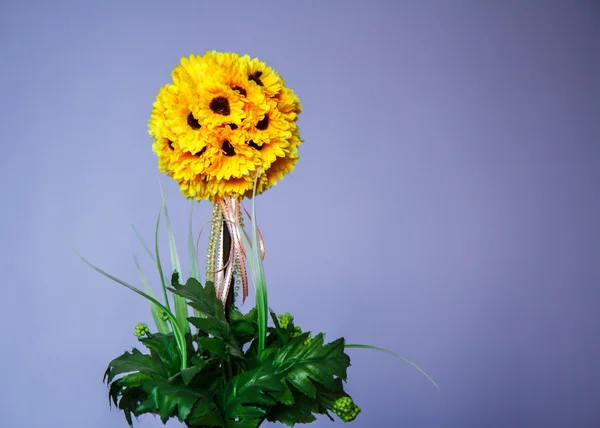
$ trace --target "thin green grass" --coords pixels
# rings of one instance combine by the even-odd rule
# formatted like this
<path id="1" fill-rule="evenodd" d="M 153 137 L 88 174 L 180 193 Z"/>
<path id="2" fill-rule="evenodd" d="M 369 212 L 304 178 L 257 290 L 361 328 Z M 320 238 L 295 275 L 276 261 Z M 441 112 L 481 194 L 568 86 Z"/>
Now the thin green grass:
<path id="1" fill-rule="evenodd" d="M 175 241 L 169 216 L 166 201 L 166 197 L 161 186 L 160 186 L 162 201 L 162 205 L 165 216 L 169 241 L 170 256 L 171 260 L 172 271 L 176 271 L 182 277 L 182 272 Z M 188 321 L 188 308 L 186 300 L 182 296 L 174 295 L 173 296 L 176 317 L 180 327 L 184 333 L 188 333 L 190 331 Z M 158 262 L 158 255 L 157 257 L 157 264 Z"/>
<path id="2" fill-rule="evenodd" d="M 258 172 L 254 184 L 252 202 L 252 216 L 251 220 L 252 236 L 252 241 L 245 230 L 238 225 L 245 249 L 256 294 L 256 308 L 258 316 L 258 351 L 259 355 L 264 350 L 266 337 L 268 314 L 268 301 L 264 268 L 261 255 L 255 209 L 255 200 Z"/>
<path id="3" fill-rule="evenodd" d="M 344 348 L 360 348 L 377 350 L 388 354 L 400 359 L 404 361 L 415 368 L 421 373 L 439 390 L 441 390 L 435 381 L 417 365 L 406 358 L 400 355 L 385 349 L 373 346 L 360 344 L 346 344 Z"/>
<path id="4" fill-rule="evenodd" d="M 169 308 L 161 304 L 158 300 L 133 286 L 109 274 L 91 263 L 86 259 L 67 241 L 68 244 L 75 253 L 79 256 L 81 260 L 97 272 L 114 281 L 120 284 L 142 296 L 160 308 L 166 315 L 171 324 L 181 357 L 181 371 L 187 367 L 187 346 L 185 337 L 178 325 L 176 318 Z"/>
<path id="5" fill-rule="evenodd" d="M 166 322 L 163 317 L 162 313 L 162 309 L 154 303 L 150 302 L 151 311 L 154 322 L 158 331 L 163 334 L 167 334 L 171 332 Z M 143 284 L 145 293 L 154 298 L 153 290 L 146 276 L 142 270 L 139 263 L 137 259 L 134 254 L 134 261 L 138 270 L 142 284 Z"/>

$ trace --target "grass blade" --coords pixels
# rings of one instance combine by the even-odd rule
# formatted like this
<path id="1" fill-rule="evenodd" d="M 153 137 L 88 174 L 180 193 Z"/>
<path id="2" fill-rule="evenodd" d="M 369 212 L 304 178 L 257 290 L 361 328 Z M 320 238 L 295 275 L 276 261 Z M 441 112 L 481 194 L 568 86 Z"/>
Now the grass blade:
<path id="1" fill-rule="evenodd" d="M 165 283 L 165 279 L 160 260 L 158 245 L 158 237 L 160 222 L 161 215 L 163 210 L 164 202 L 163 200 L 158 216 L 156 224 L 155 233 L 155 262 L 158 270 L 164 297 L 165 301 L 165 305 L 171 312 L 167 292 L 167 288 Z"/>
<path id="2" fill-rule="evenodd" d="M 190 211 L 189 221 L 188 228 L 188 246 L 189 268 L 189 276 L 196 279 L 197 281 L 201 283 L 196 248 L 194 241 L 192 222 L 193 218 L 194 201 L 192 201 Z M 201 314 L 197 309 L 193 309 L 194 316 L 198 318 L 203 316 Z"/>
<path id="3" fill-rule="evenodd" d="M 435 381 L 428 375 L 417 365 L 406 358 L 400 355 L 382 348 L 380 348 L 368 345 L 358 344 L 346 344 L 344 348 L 360 348 L 377 350 L 388 354 L 400 359 L 404 361 L 415 368 L 421 373 L 439 390 L 441 390 Z"/>
<path id="4" fill-rule="evenodd" d="M 154 263 L 156 263 L 156 261 L 155 257 L 152 253 L 139 233 L 133 224 L 131 224 L 131 226 L 138 239 Z"/>
<path id="5" fill-rule="evenodd" d="M 170 333 L 170 330 L 166 322 L 163 318 L 162 313 L 162 309 L 155 304 L 150 301 L 151 312 L 157 329 L 160 333 L 165 334 Z M 154 297 L 152 289 L 146 276 L 142 270 L 137 259 L 134 254 L 134 261 L 138 270 L 142 283 L 144 286 L 144 291 L 150 296 Z"/>
<path id="6" fill-rule="evenodd" d="M 153 297 L 147 294 L 133 286 L 109 274 L 91 263 L 86 259 L 67 241 L 68 244 L 75 253 L 79 256 L 82 261 L 94 270 L 108 278 L 122 285 L 147 299 L 152 303 L 156 305 L 165 312 L 172 326 L 177 343 L 181 358 L 181 367 L 183 371 L 187 366 L 187 344 L 185 340 L 185 337 L 178 325 L 175 317 L 170 310 Z"/>
<path id="7" fill-rule="evenodd" d="M 171 224 L 167 209 L 166 198 L 161 185 L 162 206 L 165 214 L 165 218 L 169 240 L 170 255 L 171 259 L 172 270 L 177 272 L 182 279 L 182 273 Z M 173 299 L 174 299 L 175 313 L 180 327 L 185 333 L 189 333 L 189 325 L 187 320 L 188 316 L 188 307 L 185 298 L 174 294 Z"/>
<path id="8" fill-rule="evenodd" d="M 258 351 L 259 355 L 264 350 L 267 326 L 268 314 L 268 304 L 265 275 L 260 249 L 257 224 L 256 222 L 255 205 L 256 188 L 258 175 L 257 173 L 254 184 L 252 203 L 252 217 L 251 221 L 252 233 L 252 243 L 245 230 L 238 226 L 240 230 L 242 239 L 248 259 L 251 274 L 256 294 L 256 308 L 258 316 Z"/>
<path id="9" fill-rule="evenodd" d="M 196 249 L 195 247 L 194 240 L 192 223 L 193 219 L 193 213 L 194 201 L 192 201 L 190 212 L 188 228 L 188 245 L 189 267 L 189 277 L 194 278 L 200 282 L 200 277 L 197 259 Z"/>

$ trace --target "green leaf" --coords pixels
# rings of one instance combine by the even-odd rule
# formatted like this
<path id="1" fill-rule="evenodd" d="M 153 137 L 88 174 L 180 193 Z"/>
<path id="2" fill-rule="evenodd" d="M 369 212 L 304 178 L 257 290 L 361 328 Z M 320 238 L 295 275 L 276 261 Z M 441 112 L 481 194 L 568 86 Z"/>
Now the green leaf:
<path id="1" fill-rule="evenodd" d="M 177 342 L 173 334 L 166 335 L 158 333 L 159 334 L 154 334 L 146 338 L 139 339 L 141 343 L 157 355 L 157 356 L 167 368 L 169 374 L 175 373 L 179 371 L 181 363 L 181 359 L 178 348 Z"/>
<path id="2" fill-rule="evenodd" d="M 172 284 L 174 288 L 169 289 L 174 293 L 179 295 L 189 300 L 189 305 L 198 311 L 198 313 L 207 318 L 202 318 L 192 317 L 188 318 L 189 322 L 202 331 L 213 336 L 223 342 L 227 349 L 227 353 L 236 357 L 242 358 L 243 354 L 239 345 L 233 336 L 229 325 L 226 319 L 222 302 L 218 299 L 212 282 L 207 282 L 204 288 L 198 281 L 193 278 L 188 279 L 185 285 L 179 285 L 177 274 L 173 274 Z M 217 352 L 221 352 L 221 345 L 207 343 Z"/>
<path id="3" fill-rule="evenodd" d="M 232 333 L 237 342 L 241 346 L 253 340 L 256 335 L 257 330 L 255 324 L 244 321 L 232 323 L 231 327 Z"/>
<path id="4" fill-rule="evenodd" d="M 276 392 L 270 394 L 278 401 L 287 406 L 291 406 L 295 403 L 295 399 L 293 394 L 291 390 L 288 386 L 285 378 L 282 378 L 281 380 L 284 390 L 278 393 Z"/>
<path id="5" fill-rule="evenodd" d="M 340 338 L 333 342 L 323 345 L 324 334 L 320 333 L 306 343 L 309 333 L 304 333 L 290 341 L 288 345 L 276 352 L 273 365 L 287 372 L 286 380 L 303 393 L 312 398 L 316 397 L 317 388 L 312 381 L 315 381 L 332 389 L 335 385 L 335 376 L 345 381 L 347 374 L 347 369 L 350 364 L 350 358 L 344 352 L 344 339 Z"/>
<path id="6" fill-rule="evenodd" d="M 238 344 L 241 348 L 245 344 L 251 341 L 256 337 L 258 328 L 257 323 L 257 313 L 256 308 L 253 307 L 247 314 L 243 314 L 233 306 L 230 315 L 230 326 L 232 334 Z"/>
<path id="7" fill-rule="evenodd" d="M 192 410 L 188 417 L 188 422 L 192 425 L 200 427 L 200 426 L 209 427 L 225 427 L 225 423 L 222 414 L 214 402 L 215 401 L 209 402 L 202 400 L 198 400 Z"/>
<path id="8" fill-rule="evenodd" d="M 277 404 L 270 411 L 267 420 L 271 422 L 278 422 L 283 423 L 289 426 L 293 426 L 299 423 L 307 424 L 315 421 L 317 419 L 313 414 L 313 407 L 315 407 L 314 401 L 305 395 L 302 394 L 297 396 L 293 405 Z"/>
<path id="9" fill-rule="evenodd" d="M 115 405 L 124 410 L 128 408 L 132 411 L 135 410 L 140 402 L 145 400 L 145 396 L 143 393 L 133 392 L 134 389 L 140 386 L 145 382 L 152 380 L 152 377 L 140 372 L 134 372 L 136 373 L 131 373 L 123 377 L 112 382 L 109 389 L 109 405 L 111 400 Z M 136 401 L 128 403 L 134 395 Z M 121 401 L 119 404 L 119 396 L 121 396 Z M 128 396 L 124 399 L 123 401 L 123 396 Z"/>
<path id="10" fill-rule="evenodd" d="M 142 387 L 149 397 L 138 409 L 142 411 L 157 411 L 164 424 L 170 417 L 177 416 L 180 421 L 184 421 L 188 416 L 197 400 L 201 400 L 206 403 L 210 403 L 212 399 L 208 397 L 203 393 L 181 384 L 171 384 L 165 380 L 155 380 L 144 383 Z"/>
<path id="11" fill-rule="evenodd" d="M 169 290 L 175 294 L 189 300 L 188 304 L 192 307 L 196 309 L 202 314 L 214 320 L 223 328 L 228 328 L 228 324 L 226 319 L 222 302 L 217 298 L 214 286 L 212 282 L 207 282 L 204 287 L 194 278 L 189 278 L 184 285 L 179 284 L 179 275 L 175 272 L 172 278 L 172 286 Z"/>
<path id="12" fill-rule="evenodd" d="M 139 386 L 134 388 L 128 388 L 123 390 L 121 397 L 118 404 L 118 408 L 122 410 L 128 423 L 130 427 L 133 427 L 132 414 L 137 417 L 143 413 L 148 413 L 148 411 L 143 411 L 139 410 L 139 406 L 147 400 L 147 395 Z"/>
<path id="13" fill-rule="evenodd" d="M 196 375 L 200 373 L 205 364 L 201 365 L 193 365 L 185 369 L 180 372 L 181 377 L 185 385 L 189 385 L 194 379 Z M 206 361 L 204 360 L 199 360 L 202 361 Z"/>
<path id="14" fill-rule="evenodd" d="M 368 345 L 358 344 L 346 344 L 345 347 L 348 348 L 357 348 L 370 349 L 377 350 L 381 352 L 386 353 L 404 361 L 418 370 L 422 374 L 439 390 L 441 390 L 435 381 L 417 365 L 406 358 L 400 355 L 385 349 L 372 346 Z"/>
<path id="15" fill-rule="evenodd" d="M 139 372 L 135 372 L 125 376 L 119 379 L 114 382 L 124 387 L 137 387 L 141 385 L 145 382 L 153 378 L 144 373 Z"/>
<path id="16" fill-rule="evenodd" d="M 344 391 L 342 379 L 336 377 L 332 387 L 321 387 L 317 392 L 316 401 L 313 402 L 313 407 L 312 409 L 313 413 L 322 414 L 326 415 L 332 422 L 335 419 L 329 414 L 328 409 L 332 409 L 336 400 L 344 396 L 350 396 Z"/>
<path id="17" fill-rule="evenodd" d="M 198 340 L 202 347 L 213 352 L 217 352 L 224 357 L 230 355 L 239 358 L 243 358 L 243 354 L 239 345 L 232 335 L 229 328 L 223 328 L 218 321 L 211 318 L 199 318 L 191 317 L 188 319 L 190 323 L 199 329 L 200 331 L 213 336 L 212 338 L 206 337 L 199 337 Z M 213 344 L 212 341 L 216 341 L 220 344 Z M 226 336 L 227 337 L 222 337 L 224 331 Z"/>
<path id="18" fill-rule="evenodd" d="M 266 416 L 270 407 L 278 402 L 270 395 L 274 393 L 281 393 L 285 390 L 282 382 L 283 374 L 273 365 L 271 361 L 265 361 L 262 365 L 252 370 L 238 374 L 227 385 L 223 393 L 225 415 L 229 425 L 229 421 L 238 418 L 242 420 L 246 420 L 250 423 L 255 423 Z"/>
<path id="19" fill-rule="evenodd" d="M 219 355 L 222 359 L 227 359 L 228 354 L 227 351 L 227 347 L 224 342 L 221 338 L 213 337 L 199 337 L 198 340 L 198 344 L 201 349 L 206 350 L 212 353 Z"/>
<path id="20" fill-rule="evenodd" d="M 117 375 L 125 373 L 138 372 L 145 374 L 154 379 L 162 378 L 166 378 L 168 374 L 166 366 L 159 360 L 155 359 L 150 355 L 143 354 L 138 350 L 133 348 L 131 353 L 127 352 L 112 360 L 109 364 L 104 376 L 104 380 L 108 385 Z"/>

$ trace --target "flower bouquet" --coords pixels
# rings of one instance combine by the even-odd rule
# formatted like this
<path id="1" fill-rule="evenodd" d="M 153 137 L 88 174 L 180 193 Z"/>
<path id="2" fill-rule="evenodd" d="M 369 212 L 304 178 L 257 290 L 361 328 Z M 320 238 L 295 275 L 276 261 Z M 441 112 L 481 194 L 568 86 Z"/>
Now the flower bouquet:
<path id="1" fill-rule="evenodd" d="M 322 333 L 303 332 L 289 313 L 278 314 L 269 308 L 263 265 L 265 246 L 256 221 L 254 197 L 272 186 L 293 168 L 298 159 L 298 148 L 302 143 L 296 122 L 301 106 L 294 92 L 286 87 L 280 75 L 261 61 L 237 54 L 212 52 L 183 59 L 172 73 L 172 83 L 161 88 L 153 107 L 149 127 L 160 170 L 177 181 L 183 195 L 193 201 L 208 200 L 213 206 L 204 282 L 200 274 L 197 243 L 194 239 L 191 212 L 188 236 L 189 277 L 184 280 L 164 196 L 156 225 L 153 252 L 133 228 L 157 268 L 162 297 L 157 297 L 138 264 L 143 291 L 103 271 L 80 256 L 93 269 L 139 294 L 149 301 L 156 330 L 152 331 L 146 324 L 138 324 L 134 331 L 146 353 L 134 348 L 109 362 L 104 379 L 109 387 L 109 400 L 122 410 L 129 425 L 133 426 L 132 417 L 147 413 L 158 415 L 164 424 L 171 418 L 177 418 L 191 428 L 256 428 L 266 421 L 277 421 L 290 426 L 316 421 L 315 414 L 336 415 L 345 422 L 353 421 L 361 411 L 344 389 L 350 359 L 345 350 L 351 348 L 371 348 L 392 354 L 414 366 L 436 385 L 421 369 L 403 357 L 373 346 L 346 343 L 344 337 L 327 343 Z M 166 221 L 172 270 L 168 274 L 163 267 L 158 249 L 159 225 L 163 212 Z M 241 287 L 243 304 L 248 295 L 249 275 L 257 297 L 254 306 L 244 314 L 235 304 Z M 241 202 L 244 197 L 252 199 L 251 213 L 245 212 L 251 227 L 245 228 Z"/>

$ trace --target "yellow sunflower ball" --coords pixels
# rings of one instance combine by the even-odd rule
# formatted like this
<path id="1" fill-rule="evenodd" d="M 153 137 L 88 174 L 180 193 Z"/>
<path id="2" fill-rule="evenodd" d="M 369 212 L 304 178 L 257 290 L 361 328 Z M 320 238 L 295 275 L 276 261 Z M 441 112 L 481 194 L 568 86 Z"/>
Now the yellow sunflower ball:
<path id="1" fill-rule="evenodd" d="M 213 201 L 230 197 L 251 196 L 257 171 L 261 170 L 257 184 L 257 194 L 262 193 L 293 169 L 298 159 L 298 147 L 302 143 L 296 122 L 302 107 L 294 92 L 286 87 L 280 75 L 264 63 L 247 55 L 209 51 L 204 56 L 194 55 L 182 59 L 171 75 L 173 81 L 160 89 L 152 110 L 148 131 L 153 139 L 153 151 L 157 152 L 159 168 L 177 181 L 183 194 L 190 199 L 207 199 Z"/>

